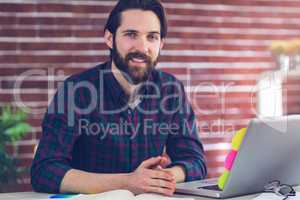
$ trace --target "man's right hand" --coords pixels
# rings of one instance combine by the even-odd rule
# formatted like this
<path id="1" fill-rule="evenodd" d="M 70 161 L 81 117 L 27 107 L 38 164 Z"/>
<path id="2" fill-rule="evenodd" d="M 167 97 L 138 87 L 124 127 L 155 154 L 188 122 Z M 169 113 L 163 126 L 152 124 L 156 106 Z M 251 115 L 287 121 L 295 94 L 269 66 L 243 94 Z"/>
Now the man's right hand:
<path id="1" fill-rule="evenodd" d="M 134 193 L 136 194 L 147 193 L 157 193 L 162 194 L 167 196 L 171 196 L 174 194 L 176 183 L 175 178 L 172 174 L 171 172 L 160 170 L 154 169 L 160 164 L 162 157 L 160 156 L 158 157 L 151 158 L 147 160 L 146 160 L 140 164 L 140 165 L 134 172 L 129 174 L 128 183 L 128 189 Z"/>

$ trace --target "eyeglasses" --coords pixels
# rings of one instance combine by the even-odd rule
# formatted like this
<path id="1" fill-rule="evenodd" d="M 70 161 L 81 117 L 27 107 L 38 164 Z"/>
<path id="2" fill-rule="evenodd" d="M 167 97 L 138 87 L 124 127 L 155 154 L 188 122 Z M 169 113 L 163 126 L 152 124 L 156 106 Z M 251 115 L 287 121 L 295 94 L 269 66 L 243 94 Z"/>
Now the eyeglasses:
<path id="1" fill-rule="evenodd" d="M 264 185 L 265 190 L 263 191 L 268 192 L 272 192 L 276 194 L 277 195 L 285 197 L 282 199 L 284 200 L 288 199 L 289 196 L 296 196 L 296 193 L 292 186 L 285 184 L 281 184 L 280 181 L 276 180 L 271 182 L 269 182 L 265 187 Z"/>

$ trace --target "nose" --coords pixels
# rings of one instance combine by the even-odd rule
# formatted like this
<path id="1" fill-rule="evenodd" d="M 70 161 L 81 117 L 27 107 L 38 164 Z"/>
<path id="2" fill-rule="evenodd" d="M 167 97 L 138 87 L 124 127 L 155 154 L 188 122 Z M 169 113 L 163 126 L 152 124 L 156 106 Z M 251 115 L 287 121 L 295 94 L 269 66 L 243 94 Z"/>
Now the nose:
<path id="1" fill-rule="evenodd" d="M 149 50 L 148 42 L 146 38 L 142 37 L 140 37 L 137 41 L 135 46 L 136 50 L 137 50 L 143 53 L 147 54 Z"/>

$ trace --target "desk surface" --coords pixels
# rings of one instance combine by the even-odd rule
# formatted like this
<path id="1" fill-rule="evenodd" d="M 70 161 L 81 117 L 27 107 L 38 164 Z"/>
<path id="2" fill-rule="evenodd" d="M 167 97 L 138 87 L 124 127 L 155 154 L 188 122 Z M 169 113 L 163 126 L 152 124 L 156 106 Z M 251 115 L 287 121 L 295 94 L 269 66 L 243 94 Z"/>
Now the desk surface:
<path id="1" fill-rule="evenodd" d="M 52 195 L 50 194 L 42 193 L 30 192 L 19 192 L 15 193 L 0 193 L 0 200 L 45 200 L 50 198 L 48 197 Z M 229 198 L 228 200 L 247 200 L 252 199 L 259 195 L 260 194 L 253 194 L 255 195 L 250 195 L 233 198 Z M 197 196 L 180 195 L 176 194 L 174 197 L 188 197 L 193 198 L 196 200 L 212 200 L 212 198 L 208 198 Z M 300 186 L 299 186 L 295 188 L 297 192 L 300 192 Z"/>
<path id="2" fill-rule="evenodd" d="M 49 197 L 51 194 L 40 193 L 30 192 L 19 192 L 17 193 L 0 193 L 0 200 L 39 200 L 49 199 Z M 191 197 L 195 199 L 196 200 L 211 200 L 211 198 L 207 198 L 195 196 L 177 195 L 174 196 L 177 197 Z M 230 198 L 233 200 L 245 200 L 254 198 L 254 197 L 258 195 L 247 195 L 249 196 L 245 196 L 234 198 Z"/>

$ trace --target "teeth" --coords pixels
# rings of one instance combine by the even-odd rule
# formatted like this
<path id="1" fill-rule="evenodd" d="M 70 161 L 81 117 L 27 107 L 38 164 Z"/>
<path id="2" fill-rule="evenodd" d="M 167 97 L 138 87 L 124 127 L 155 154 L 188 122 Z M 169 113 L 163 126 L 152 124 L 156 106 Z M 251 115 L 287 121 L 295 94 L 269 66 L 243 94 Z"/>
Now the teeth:
<path id="1" fill-rule="evenodd" d="M 135 62 L 142 62 L 140 63 L 144 62 L 144 59 L 133 58 L 132 60 Z"/>

